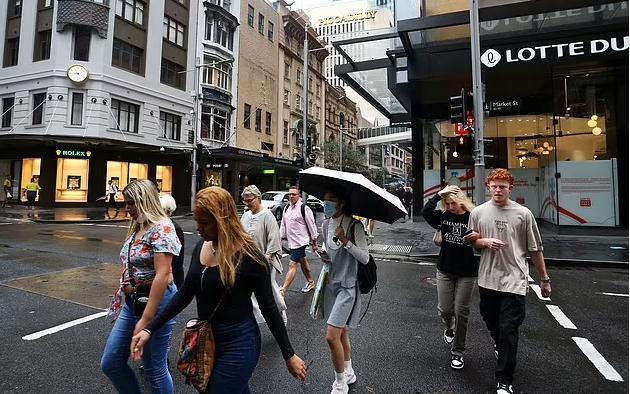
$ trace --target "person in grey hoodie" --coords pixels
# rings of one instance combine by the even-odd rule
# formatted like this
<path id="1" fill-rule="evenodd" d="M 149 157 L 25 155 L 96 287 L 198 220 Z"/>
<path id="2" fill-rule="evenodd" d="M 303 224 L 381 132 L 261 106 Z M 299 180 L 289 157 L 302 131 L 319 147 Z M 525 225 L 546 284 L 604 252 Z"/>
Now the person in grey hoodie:
<path id="1" fill-rule="evenodd" d="M 273 294 L 278 308 L 282 316 L 285 326 L 287 323 L 286 304 L 276 280 L 277 275 L 282 274 L 283 268 L 280 258 L 281 256 L 281 246 L 279 230 L 274 214 L 268 209 L 261 205 L 261 193 L 256 185 L 249 185 L 243 189 L 241 196 L 248 209 L 243 214 L 241 218 L 241 223 L 245 229 L 254 239 L 258 247 L 265 255 L 270 264 L 274 268 L 271 272 L 271 281 Z M 252 294 L 252 302 L 256 319 L 259 324 L 266 322 L 260 311 L 255 295 Z"/>

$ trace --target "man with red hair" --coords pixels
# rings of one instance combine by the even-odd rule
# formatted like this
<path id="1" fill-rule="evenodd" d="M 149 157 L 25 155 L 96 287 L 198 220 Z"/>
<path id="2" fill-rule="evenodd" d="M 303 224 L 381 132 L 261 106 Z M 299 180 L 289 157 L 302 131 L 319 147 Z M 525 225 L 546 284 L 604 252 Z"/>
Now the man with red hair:
<path id="1" fill-rule="evenodd" d="M 476 207 L 470 214 L 468 228 L 475 231 L 464 239 L 474 242 L 474 246 L 481 251 L 478 281 L 480 300 L 480 312 L 495 343 L 495 354 L 497 358 L 495 373 L 497 380 L 497 394 L 512 394 L 514 390 L 512 384 L 516 362 L 519 328 L 525 318 L 525 297 L 528 290 L 529 267 L 526 258 L 528 252 L 540 276 L 542 296 L 547 297 L 551 294 L 551 285 L 544 261 L 542 240 L 534 216 L 529 209 L 508 198 L 514 187 L 514 178 L 508 170 L 499 168 L 490 172 L 486 183 L 492 199 Z"/>

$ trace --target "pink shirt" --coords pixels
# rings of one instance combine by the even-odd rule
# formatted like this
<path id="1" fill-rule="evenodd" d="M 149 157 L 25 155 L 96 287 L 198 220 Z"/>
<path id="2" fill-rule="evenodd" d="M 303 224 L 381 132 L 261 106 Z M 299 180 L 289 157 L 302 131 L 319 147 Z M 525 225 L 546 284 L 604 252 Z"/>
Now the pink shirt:
<path id="1" fill-rule="evenodd" d="M 313 214 L 311 209 L 307 206 L 305 208 L 305 214 L 306 222 L 302 216 L 301 211 L 302 200 L 301 199 L 294 205 L 288 205 L 288 207 L 282 218 L 280 229 L 280 234 L 282 239 L 287 238 L 289 249 L 296 249 L 300 247 L 309 245 L 312 240 L 316 240 L 318 236 L 318 233 Z M 311 237 L 310 239 L 308 230 L 310 230 Z"/>

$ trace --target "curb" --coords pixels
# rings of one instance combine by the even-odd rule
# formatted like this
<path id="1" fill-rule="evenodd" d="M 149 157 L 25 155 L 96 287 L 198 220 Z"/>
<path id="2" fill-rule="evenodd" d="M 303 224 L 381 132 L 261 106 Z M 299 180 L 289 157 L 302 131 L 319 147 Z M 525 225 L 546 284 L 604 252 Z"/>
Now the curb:
<path id="1" fill-rule="evenodd" d="M 574 259 L 569 259 L 549 258 L 545 257 L 545 262 L 547 266 L 562 267 L 582 267 L 605 268 L 629 269 L 630 264 L 626 261 L 598 260 Z M 428 259 L 433 260 L 439 258 L 439 254 L 414 254 L 413 256 L 409 255 L 386 255 L 371 253 L 375 259 L 398 260 L 398 261 L 405 260 L 413 260 Z M 528 262 L 532 265 L 530 260 L 528 257 Z"/>
<path id="2" fill-rule="evenodd" d="M 121 222 L 127 222 L 129 219 L 104 219 L 82 220 L 63 220 L 41 219 L 27 219 L 35 223 L 50 224 L 71 224 L 94 223 L 100 223 Z"/>

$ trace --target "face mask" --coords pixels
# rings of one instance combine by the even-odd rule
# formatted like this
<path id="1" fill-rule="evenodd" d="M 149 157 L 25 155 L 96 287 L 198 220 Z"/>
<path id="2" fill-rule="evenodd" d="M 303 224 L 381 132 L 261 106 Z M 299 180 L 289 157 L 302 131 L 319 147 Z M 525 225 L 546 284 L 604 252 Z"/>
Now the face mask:
<path id="1" fill-rule="evenodd" d="M 335 202 L 325 200 L 324 203 L 324 214 L 327 218 L 331 218 L 337 211 L 337 203 Z"/>

